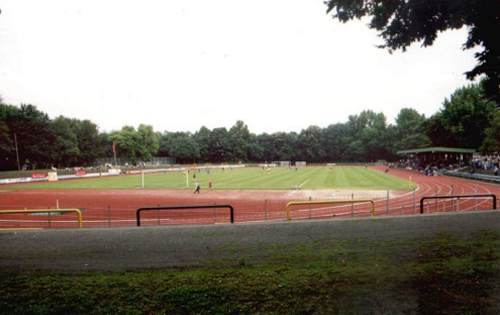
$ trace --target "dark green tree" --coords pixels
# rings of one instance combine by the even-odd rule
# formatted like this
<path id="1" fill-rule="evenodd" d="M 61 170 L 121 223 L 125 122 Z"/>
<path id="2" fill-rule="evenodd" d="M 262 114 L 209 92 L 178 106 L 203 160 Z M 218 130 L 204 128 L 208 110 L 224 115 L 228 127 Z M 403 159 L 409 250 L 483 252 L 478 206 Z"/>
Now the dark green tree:
<path id="1" fill-rule="evenodd" d="M 116 142 L 117 152 L 117 156 L 125 158 L 130 160 L 132 164 L 136 165 L 140 158 L 140 140 L 137 132 L 134 127 L 130 126 L 123 126 L 120 131 L 115 131 L 110 134 L 110 140 Z"/>
<path id="2" fill-rule="evenodd" d="M 248 149 L 250 138 L 250 133 L 247 126 L 244 122 L 239 120 L 235 124 L 235 125 L 231 127 L 228 133 L 229 138 L 228 139 L 228 145 L 231 151 L 232 155 L 232 159 L 235 161 L 246 161 L 248 158 Z"/>
<path id="3" fill-rule="evenodd" d="M 172 133 L 166 132 L 162 135 L 161 146 L 161 152 L 165 152 L 167 157 L 168 156 L 176 158 L 176 161 L 180 163 L 193 163 L 197 161 L 200 157 L 200 152 L 198 144 L 190 133 L 186 132 L 174 132 Z"/>
<path id="4" fill-rule="evenodd" d="M 500 154 L 500 110 L 497 110 L 494 115 L 494 117 L 491 122 L 489 127 L 485 131 L 485 138 L 481 147 L 480 151 L 486 154 Z"/>
<path id="5" fill-rule="evenodd" d="M 271 161 L 289 161 L 297 159 L 300 155 L 300 150 L 298 146 L 298 135 L 294 132 L 287 133 L 283 132 L 277 132 L 270 135 L 268 140 L 265 144 L 264 152 L 266 152 L 264 160 Z"/>
<path id="6" fill-rule="evenodd" d="M 323 129 L 322 128 L 321 145 L 325 153 L 325 162 L 338 161 L 346 161 L 346 157 L 345 155 L 346 149 L 349 144 L 348 132 L 346 124 L 338 123 L 337 124 L 331 125 Z"/>
<path id="7" fill-rule="evenodd" d="M 156 155 L 159 149 L 159 135 L 154 131 L 152 126 L 148 125 L 140 124 L 137 130 L 138 141 L 139 147 L 139 152 L 140 158 L 144 161 L 149 161 L 152 157 Z"/>
<path id="8" fill-rule="evenodd" d="M 113 143 L 110 134 L 105 132 L 102 132 L 98 134 L 97 139 L 97 146 L 95 150 L 95 154 L 97 158 L 113 158 L 112 143 Z"/>
<path id="9" fill-rule="evenodd" d="M 12 134 L 6 122 L 0 117 L 0 170 L 6 170 L 11 168 L 15 168 L 14 165 L 15 161 L 12 160 L 14 154 L 14 146 L 12 138 Z"/>
<path id="10" fill-rule="evenodd" d="M 366 121 L 366 125 L 358 136 L 361 140 L 364 151 L 364 158 L 360 160 L 365 161 L 367 160 L 372 162 L 374 161 L 386 159 L 389 155 L 389 145 L 387 135 L 387 127 L 386 118 L 383 113 L 376 113 L 368 110 L 361 113 L 359 117 L 361 121 Z"/>
<path id="11" fill-rule="evenodd" d="M 194 139 L 197 143 L 199 148 L 200 154 L 200 158 L 202 162 L 209 162 L 210 144 L 211 131 L 203 125 L 193 136 Z"/>
<path id="12" fill-rule="evenodd" d="M 425 125 L 426 119 L 424 115 L 419 114 L 416 110 L 409 108 L 402 108 L 396 118 L 396 124 L 394 132 L 394 150 L 400 150 L 417 148 L 429 146 L 431 142 L 425 132 Z"/>
<path id="13" fill-rule="evenodd" d="M 321 129 L 317 126 L 309 126 L 309 127 L 301 131 L 299 135 L 298 134 L 297 145 L 298 151 L 300 155 L 300 159 L 311 162 L 319 162 L 325 160 L 325 152 L 321 142 L 322 133 Z"/>
<path id="14" fill-rule="evenodd" d="M 117 146 L 118 156 L 128 159 L 134 164 L 140 161 L 147 161 L 158 152 L 160 145 L 160 136 L 153 130 L 152 126 L 140 124 L 137 130 L 131 126 L 125 126 L 119 131 L 115 131 L 110 134 L 110 140 L 115 142 Z"/>
<path id="15" fill-rule="evenodd" d="M 233 160 L 232 152 L 231 152 L 229 143 L 228 142 L 228 132 L 226 128 L 222 127 L 223 128 L 214 128 L 210 134 L 209 149 L 209 160 L 217 163 L 231 161 Z"/>
<path id="16" fill-rule="evenodd" d="M 0 116 L 7 127 L 12 142 L 14 138 L 14 134 L 16 135 L 19 151 L 19 157 L 21 165 L 26 165 L 32 167 L 47 167 L 51 166 L 53 162 L 53 158 L 56 153 L 57 149 L 54 145 L 55 141 L 55 136 L 50 126 L 50 120 L 48 115 L 38 110 L 35 106 L 23 104 L 19 107 L 8 105 L 0 104 Z M 11 167 L 16 168 L 16 160 L 15 151 L 11 149 L 9 161 L 12 161 Z"/>
<path id="17" fill-rule="evenodd" d="M 273 161 L 274 160 L 278 160 L 277 153 L 274 146 L 274 138 L 272 135 L 265 133 L 261 134 L 256 136 L 256 144 L 260 149 L 261 153 L 261 157 L 260 161 L 267 162 Z"/>
<path id="18" fill-rule="evenodd" d="M 79 154 L 78 157 L 78 165 L 90 165 L 94 164 L 97 158 L 104 157 L 105 148 L 100 148 L 99 145 L 100 141 L 99 136 L 99 131 L 97 125 L 89 120 L 82 120 L 72 119 L 73 130 L 77 137 Z"/>
<path id="19" fill-rule="evenodd" d="M 59 167 L 73 166 L 77 164 L 80 153 L 78 146 L 78 139 L 72 127 L 72 120 L 62 116 L 60 116 L 53 120 L 52 119 L 50 126 L 55 137 L 55 140 L 52 146 L 55 150 L 52 150 L 52 158 L 55 164 Z"/>
<path id="20" fill-rule="evenodd" d="M 374 161 L 382 159 L 386 159 L 391 157 L 389 146 L 389 140 L 387 136 L 387 125 L 385 115 L 382 113 L 376 113 L 370 110 L 362 111 L 359 115 L 350 115 L 346 124 L 347 130 L 347 138 L 349 142 L 346 148 L 345 155 L 347 161 Z"/>
<path id="21" fill-rule="evenodd" d="M 481 84 L 474 84 L 457 89 L 450 97 L 444 101 L 442 109 L 430 118 L 427 124 L 427 133 L 434 145 L 472 148 L 476 149 L 481 146 L 485 138 L 485 129 L 489 127 L 495 111 L 495 103 L 485 98 Z"/>
<path id="22" fill-rule="evenodd" d="M 248 147 L 248 159 L 249 161 L 258 162 L 262 162 L 265 160 L 264 155 L 264 149 L 259 143 L 259 138 L 258 136 L 254 134 L 250 134 L 250 137 Z"/>
<path id="23" fill-rule="evenodd" d="M 467 49 L 482 47 L 475 55 L 477 62 L 476 66 L 465 74 L 471 80 L 482 74 L 486 75 L 485 89 L 486 95 L 500 105 L 500 42 L 498 38 L 498 31 L 500 27 L 500 1 L 496 0 L 326 0 L 327 12 L 332 14 L 334 18 L 342 22 L 346 22 L 355 19 L 360 19 L 365 16 L 371 16 L 369 27 L 378 31 L 385 43 L 379 47 L 387 48 L 391 51 L 400 49 L 404 50 L 414 42 L 421 42 L 424 47 L 432 45 L 440 32 L 450 29 L 459 29 L 465 26 L 469 32 L 463 47 Z"/>

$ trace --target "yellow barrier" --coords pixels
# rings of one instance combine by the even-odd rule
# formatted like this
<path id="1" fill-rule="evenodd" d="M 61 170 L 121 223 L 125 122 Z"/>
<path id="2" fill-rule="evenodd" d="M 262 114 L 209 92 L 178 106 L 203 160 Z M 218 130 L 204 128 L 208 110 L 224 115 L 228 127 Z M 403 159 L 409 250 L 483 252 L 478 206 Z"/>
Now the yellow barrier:
<path id="1" fill-rule="evenodd" d="M 331 200 L 309 201 L 292 201 L 287 203 L 285 211 L 286 211 L 286 215 L 288 220 L 291 220 L 290 209 L 291 206 L 300 205 L 311 205 L 328 204 L 332 205 L 341 204 L 346 204 L 365 203 L 370 202 L 371 204 L 371 216 L 375 216 L 375 204 L 373 200 L 369 199 L 354 199 L 350 200 Z"/>
<path id="2" fill-rule="evenodd" d="M 82 228 L 82 215 L 80 210 L 78 209 L 37 209 L 35 210 L 0 210 L 0 214 L 21 214 L 26 213 L 24 214 L 33 213 L 56 213 L 69 212 L 73 212 L 77 213 L 77 220 L 80 228 Z"/>

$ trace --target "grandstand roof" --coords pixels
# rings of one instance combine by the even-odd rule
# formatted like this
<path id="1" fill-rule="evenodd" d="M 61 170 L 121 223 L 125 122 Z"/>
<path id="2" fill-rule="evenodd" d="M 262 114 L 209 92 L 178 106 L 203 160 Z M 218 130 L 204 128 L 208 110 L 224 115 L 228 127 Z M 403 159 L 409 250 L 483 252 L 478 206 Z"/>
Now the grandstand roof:
<path id="1" fill-rule="evenodd" d="M 476 153 L 474 149 L 461 148 L 441 147 L 430 147 L 426 148 L 422 148 L 405 150 L 398 151 L 397 154 L 402 154 L 423 153 L 433 153 L 437 152 L 452 153 L 467 153 L 471 154 Z"/>

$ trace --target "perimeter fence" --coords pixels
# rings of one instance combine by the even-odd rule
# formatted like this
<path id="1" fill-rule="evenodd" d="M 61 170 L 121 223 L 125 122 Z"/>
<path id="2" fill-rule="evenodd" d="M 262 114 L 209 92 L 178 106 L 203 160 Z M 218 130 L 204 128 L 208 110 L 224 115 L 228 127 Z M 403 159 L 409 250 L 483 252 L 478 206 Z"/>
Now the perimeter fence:
<path id="1" fill-rule="evenodd" d="M 379 195 L 370 197 L 365 194 L 338 194 L 330 197 L 331 204 L 320 203 L 314 205 L 314 201 L 324 200 L 324 198 L 306 198 L 304 204 L 296 205 L 287 209 L 287 204 L 291 201 L 299 201 L 294 198 L 286 199 L 243 200 L 235 199 L 228 199 L 213 201 L 196 201 L 195 205 L 211 206 L 207 208 L 191 209 L 172 209 L 168 211 L 151 210 L 141 216 L 141 225 L 147 226 L 158 225 L 230 224 L 231 219 L 227 205 L 231 205 L 234 209 L 233 223 L 277 221 L 313 219 L 361 217 L 388 215 L 413 215 L 420 214 L 420 200 L 424 197 L 429 200 L 425 200 L 425 213 L 464 211 L 491 210 L 492 206 L 491 195 L 477 198 L 457 198 L 457 196 L 444 196 L 448 198 L 427 198 L 440 196 L 436 194 L 421 195 L 416 190 L 405 194 L 393 195 L 389 192 L 385 192 L 385 197 Z M 75 203 L 71 202 L 55 202 L 51 204 L 33 206 L 22 208 L 13 204 L 0 204 L 0 210 L 55 210 L 63 208 L 79 209 L 82 214 L 82 224 L 84 228 L 100 228 L 129 227 L 136 226 L 136 211 L 140 208 L 155 208 L 179 206 L 192 206 L 194 201 L 186 199 L 170 203 L 154 204 L 141 204 L 136 201 L 132 204 L 118 205 L 111 203 L 105 206 L 93 204 L 92 201 Z M 38 213 L 9 213 L 0 215 L 0 229 L 15 228 L 73 228 L 78 226 L 75 214 L 52 211 L 38 211 Z M 360 199 L 369 199 L 373 200 L 374 211 L 370 201 L 356 202 Z M 338 200 L 345 200 L 339 204 Z"/>

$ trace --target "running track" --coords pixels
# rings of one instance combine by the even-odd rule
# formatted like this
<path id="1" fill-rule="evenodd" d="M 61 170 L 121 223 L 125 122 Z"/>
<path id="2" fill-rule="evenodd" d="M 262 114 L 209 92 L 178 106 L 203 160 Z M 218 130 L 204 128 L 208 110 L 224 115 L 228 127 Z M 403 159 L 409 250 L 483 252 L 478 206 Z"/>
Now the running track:
<path id="1" fill-rule="evenodd" d="M 230 204 L 235 208 L 235 222 L 249 222 L 285 219 L 285 206 L 288 201 L 306 199 L 300 192 L 280 191 L 204 191 L 199 195 L 195 195 L 189 190 L 97 190 L 90 189 L 80 190 L 22 190 L 16 191 L 4 190 L 0 189 L 0 209 L 39 209 L 56 208 L 56 201 L 61 208 L 83 208 L 84 227 L 107 227 L 132 226 L 136 225 L 135 212 L 138 207 L 177 205 L 197 205 Z M 376 215 L 394 215 L 419 213 L 419 200 L 422 196 L 477 194 L 495 194 L 500 198 L 500 185 L 445 176 L 431 177 L 404 170 L 391 169 L 390 174 L 406 179 L 411 176 L 413 182 L 419 186 L 415 192 L 396 193 L 389 200 L 383 199 L 376 200 Z M 203 224 L 229 223 L 229 211 L 223 208 L 218 209 L 183 211 L 151 211 L 142 214 L 142 225 Z M 0 215 L 0 228 L 72 228 L 77 227 L 75 214 L 53 215 L 15 215 Z M 370 204 L 364 203 L 355 205 L 319 206 L 304 206 L 294 207 L 291 213 L 293 219 L 326 218 L 349 216 L 369 216 Z M 467 211 L 491 209 L 491 198 L 489 199 L 470 199 L 437 201 L 433 200 L 426 203 L 426 212 Z M 383 172 L 384 167 L 372 167 Z"/>

